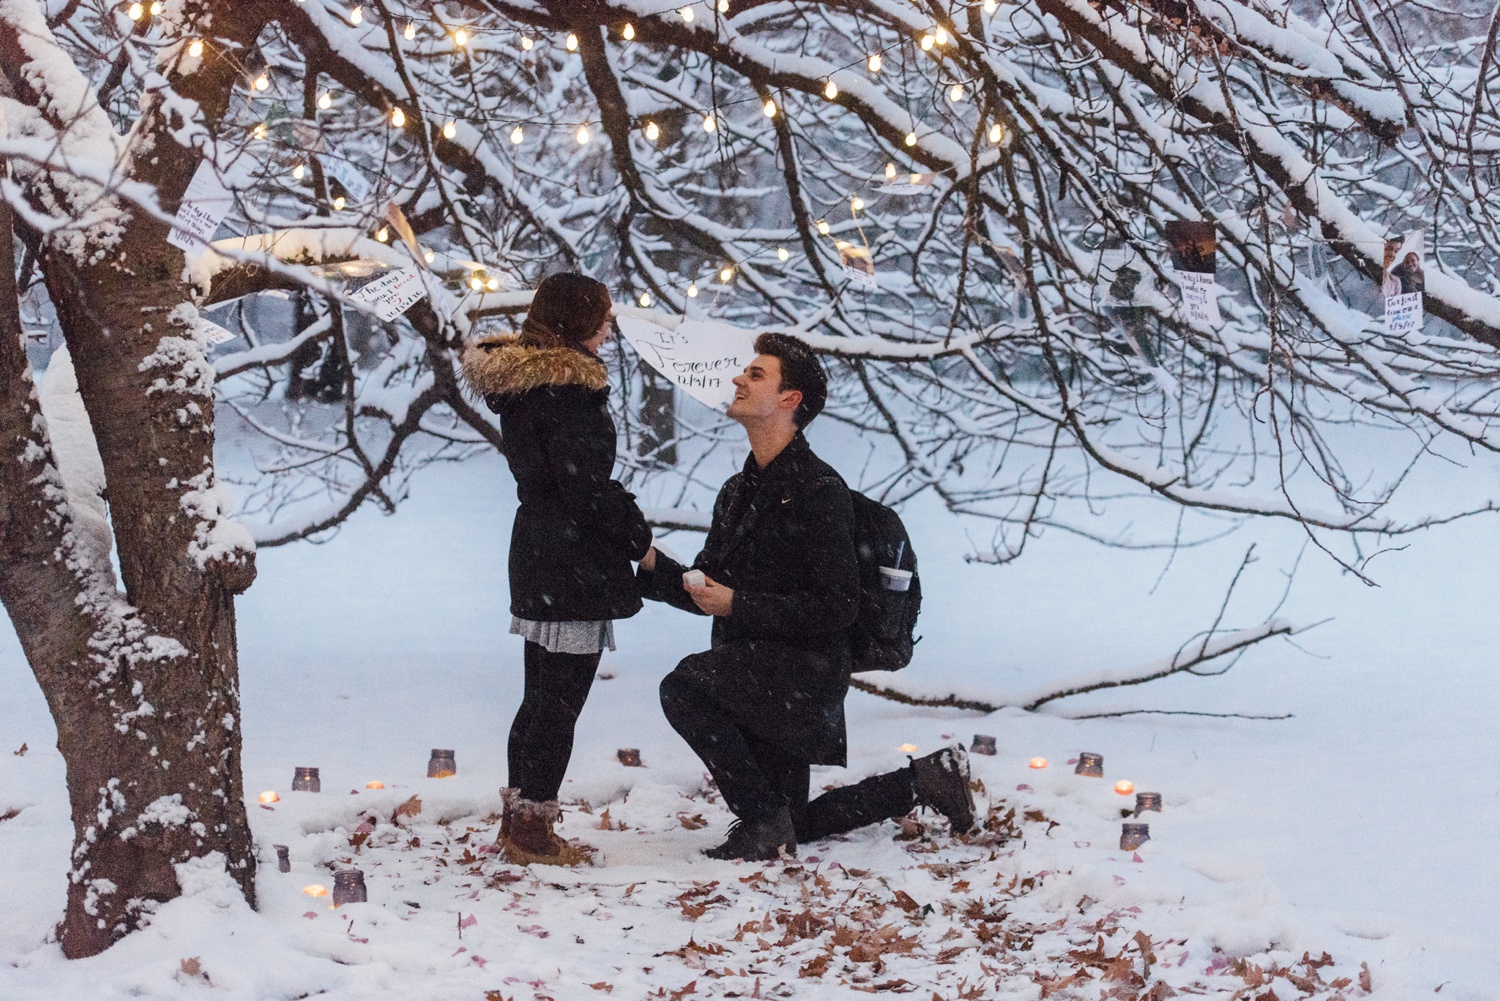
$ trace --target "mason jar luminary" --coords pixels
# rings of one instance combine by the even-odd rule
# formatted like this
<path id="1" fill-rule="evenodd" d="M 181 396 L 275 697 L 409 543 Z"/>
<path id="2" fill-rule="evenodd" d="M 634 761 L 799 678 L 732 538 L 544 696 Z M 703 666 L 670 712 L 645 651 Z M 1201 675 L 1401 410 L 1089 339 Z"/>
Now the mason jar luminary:
<path id="1" fill-rule="evenodd" d="M 292 791 L 321 792 L 321 785 L 318 767 L 299 766 L 295 768 L 292 786 Z"/>
<path id="2" fill-rule="evenodd" d="M 1149 824 L 1143 823 L 1132 823 L 1128 822 L 1123 824 L 1120 842 L 1120 850 L 1132 851 L 1138 848 L 1150 839 Z"/>
<path id="3" fill-rule="evenodd" d="M 455 751 L 451 749 L 441 749 L 433 748 L 431 753 L 427 769 L 427 778 L 443 778 L 456 776 L 456 766 Z"/>
<path id="4" fill-rule="evenodd" d="M 990 735 L 975 734 L 970 749 L 971 753 L 992 756 L 997 755 L 996 738 Z"/>
<path id="5" fill-rule="evenodd" d="M 335 907 L 351 903 L 367 903 L 367 892 L 362 871 L 358 869 L 337 870 L 334 874 L 333 903 Z"/>
<path id="6" fill-rule="evenodd" d="M 1074 774 L 1090 777 L 1103 777 L 1104 758 L 1102 754 L 1091 752 L 1080 752 Z"/>
<path id="7" fill-rule="evenodd" d="M 1134 812 L 1137 817 L 1146 811 L 1162 812 L 1162 794 L 1158 792 L 1137 792 Z"/>
<path id="8" fill-rule="evenodd" d="M 272 845 L 277 855 L 277 863 L 278 871 L 284 873 L 290 872 L 289 849 L 287 845 L 278 845 Z"/>

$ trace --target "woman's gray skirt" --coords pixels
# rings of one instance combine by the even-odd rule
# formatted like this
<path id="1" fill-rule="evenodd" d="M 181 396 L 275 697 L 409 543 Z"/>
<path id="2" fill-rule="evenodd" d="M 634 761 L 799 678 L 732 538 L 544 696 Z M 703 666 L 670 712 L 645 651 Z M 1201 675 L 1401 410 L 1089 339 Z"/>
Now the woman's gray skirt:
<path id="1" fill-rule="evenodd" d="M 521 636 L 553 653 L 574 654 L 597 654 L 606 649 L 616 651 L 612 620 L 538 622 L 513 616 L 509 632 Z"/>

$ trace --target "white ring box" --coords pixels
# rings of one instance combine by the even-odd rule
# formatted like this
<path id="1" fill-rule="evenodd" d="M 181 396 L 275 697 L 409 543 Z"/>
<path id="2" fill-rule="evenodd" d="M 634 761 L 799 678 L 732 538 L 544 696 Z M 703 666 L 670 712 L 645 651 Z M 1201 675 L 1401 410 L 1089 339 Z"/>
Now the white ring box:
<path id="1" fill-rule="evenodd" d="M 900 592 L 905 592 L 909 590 L 912 577 L 912 572 L 899 569 L 881 566 L 879 570 L 881 577 L 881 584 L 884 589 Z"/>
<path id="2" fill-rule="evenodd" d="M 700 588 L 704 586 L 706 582 L 704 573 L 700 570 L 696 569 L 692 569 L 683 573 L 682 577 L 684 585 L 691 588 Z"/>

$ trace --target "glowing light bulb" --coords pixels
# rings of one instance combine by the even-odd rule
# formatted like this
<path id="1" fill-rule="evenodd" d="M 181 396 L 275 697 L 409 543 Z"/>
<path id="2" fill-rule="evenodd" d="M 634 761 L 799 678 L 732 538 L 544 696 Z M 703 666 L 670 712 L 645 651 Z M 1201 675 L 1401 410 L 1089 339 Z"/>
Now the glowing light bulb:
<path id="1" fill-rule="evenodd" d="M 346 199 L 342 196 L 335 196 L 333 200 L 333 207 L 335 211 L 342 211 L 346 204 Z"/>
<path id="2" fill-rule="evenodd" d="M 451 140 L 455 138 L 457 133 L 456 121 L 449 120 L 442 128 L 442 134 L 445 139 Z"/>
<path id="3" fill-rule="evenodd" d="M 851 206 L 852 210 L 857 211 L 863 210 L 865 206 L 864 200 L 858 196 L 854 196 L 851 200 Z"/>
<path id="4" fill-rule="evenodd" d="M 734 271 L 732 267 L 724 267 L 719 273 L 719 279 L 722 284 L 727 284 L 733 279 Z"/>
<path id="5" fill-rule="evenodd" d="M 711 114 L 705 116 L 703 127 L 705 131 L 711 133 L 715 131 L 717 127 L 717 123 L 715 117 Z"/>
<path id="6" fill-rule="evenodd" d="M 949 35 L 945 28 L 938 26 L 935 31 L 935 40 L 937 45 L 946 45 L 949 41 Z"/>
<path id="7" fill-rule="evenodd" d="M 403 37 L 408 41 L 416 39 L 417 29 L 415 22 L 408 22 L 403 31 Z"/>
<path id="8" fill-rule="evenodd" d="M 882 69 L 883 58 L 881 54 L 877 53 L 870 56 L 868 60 L 868 67 L 870 72 L 877 73 Z"/>
<path id="9" fill-rule="evenodd" d="M 989 140 L 992 144 L 996 144 L 1000 143 L 1004 136 L 1004 131 L 1001 124 L 997 123 L 991 126 L 988 135 Z"/>
<path id="10" fill-rule="evenodd" d="M 826 220 L 821 219 L 816 222 L 817 231 L 822 235 L 826 236 L 830 234 L 830 227 Z"/>
<path id="11" fill-rule="evenodd" d="M 930 32 L 922 35 L 919 42 L 920 48 L 924 51 L 930 51 L 934 46 L 935 42 L 935 38 Z"/>
<path id="12" fill-rule="evenodd" d="M 467 30 L 461 28 L 454 30 L 453 39 L 455 46 L 461 48 L 467 45 L 469 38 Z"/>
<path id="13" fill-rule="evenodd" d="M 521 46 L 524 51 L 529 51 L 533 48 L 534 44 L 533 40 L 529 37 L 523 36 L 521 40 Z"/>
<path id="14" fill-rule="evenodd" d="M 139 21 L 144 14 L 144 8 L 141 3 L 137 2 L 131 4 L 127 10 L 127 16 L 133 21 Z"/>
<path id="15" fill-rule="evenodd" d="M 777 108 L 775 102 L 769 99 L 764 102 L 763 111 L 766 117 L 774 117 L 777 112 Z"/>
<path id="16" fill-rule="evenodd" d="M 660 129 L 654 121 L 648 121 L 645 130 L 645 134 L 648 140 L 654 142 L 659 138 L 660 133 Z"/>
<path id="17" fill-rule="evenodd" d="M 649 293 L 643 292 L 639 298 L 639 302 L 642 307 L 650 307 L 652 299 Z"/>
<path id="18" fill-rule="evenodd" d="M 499 291 L 500 283 L 498 278 L 491 276 L 485 283 L 485 287 L 487 291 Z"/>
<path id="19" fill-rule="evenodd" d="M 163 10 L 163 6 L 160 0 L 153 0 L 148 9 L 150 14 L 153 16 L 159 16 Z"/>
<path id="20" fill-rule="evenodd" d="M 578 50 L 579 42 L 577 35 L 571 32 L 565 40 L 565 45 L 568 52 L 575 52 Z"/>
<path id="21" fill-rule="evenodd" d="M 917 142 L 917 135 L 913 132 L 909 132 L 906 136 L 904 140 L 905 145 L 909 147 L 914 147 Z"/>
<path id="22" fill-rule="evenodd" d="M 784 247 L 778 247 L 776 253 L 779 260 L 783 262 L 787 261 L 790 255 L 788 250 Z"/>
<path id="23" fill-rule="evenodd" d="M 404 126 L 406 119 L 403 109 L 397 107 L 392 110 L 391 117 L 391 123 L 393 127 L 400 128 Z"/>
<path id="24" fill-rule="evenodd" d="M 896 176 L 897 170 L 896 164 L 893 162 L 888 162 L 885 168 L 884 174 L 887 179 L 892 179 Z"/>
<path id="25" fill-rule="evenodd" d="M 682 7 L 678 12 L 685 23 L 691 23 L 694 18 L 694 13 L 691 7 Z"/>
<path id="26" fill-rule="evenodd" d="M 949 91 L 949 98 L 953 103 L 964 101 L 965 93 L 964 87 L 960 84 L 954 84 Z"/>
<path id="27" fill-rule="evenodd" d="M 836 83 L 830 78 L 826 84 L 824 90 L 824 94 L 825 98 L 832 100 L 836 98 L 839 92 Z"/>
<path id="28" fill-rule="evenodd" d="M 629 41 L 633 40 L 635 36 L 635 30 L 632 23 L 626 23 L 622 31 L 622 36 L 624 40 Z"/>
<path id="29" fill-rule="evenodd" d="M 305 166 L 299 163 L 294 166 L 292 171 L 292 175 L 295 180 L 301 180 L 305 177 L 306 170 Z"/>
<path id="30" fill-rule="evenodd" d="M 357 25 L 361 23 L 363 19 L 363 9 L 362 5 L 356 5 L 349 13 L 348 18 L 351 24 Z"/>
<path id="31" fill-rule="evenodd" d="M 331 94 L 325 91 L 320 94 L 317 100 L 317 107 L 324 110 L 331 108 L 332 102 Z"/>
<path id="32" fill-rule="evenodd" d="M 267 73 L 263 73 L 254 80 L 254 89 L 262 91 L 269 89 L 270 83 Z"/>
<path id="33" fill-rule="evenodd" d="M 190 44 L 188 52 L 190 56 L 196 58 L 202 55 L 204 48 L 203 43 L 201 39 L 194 39 Z"/>
<path id="34" fill-rule="evenodd" d="M 267 134 L 267 127 L 266 123 L 262 122 L 256 125 L 253 130 L 253 137 L 258 140 L 262 140 L 266 138 Z"/>
<path id="35" fill-rule="evenodd" d="M 720 13 L 727 13 L 729 9 L 729 0 L 718 0 L 717 8 Z"/>
<path id="36" fill-rule="evenodd" d="M 511 142 L 517 146 L 524 140 L 524 133 L 521 126 L 517 125 L 511 132 L 509 137 Z"/>
<path id="37" fill-rule="evenodd" d="M 998 8 L 998 4 L 997 0 L 984 0 L 983 7 L 984 14 L 990 15 L 994 14 Z"/>
<path id="38" fill-rule="evenodd" d="M 688 297 L 693 298 L 697 297 L 699 293 L 699 289 L 694 281 L 688 287 L 686 293 Z"/>
<path id="39" fill-rule="evenodd" d="M 476 273 L 469 279 L 469 284 L 472 290 L 479 291 L 483 289 L 484 285 L 484 280 L 480 273 Z"/>
<path id="40" fill-rule="evenodd" d="M 424 249 L 423 254 L 424 260 L 428 263 L 432 263 L 435 259 L 435 252 L 431 249 Z M 378 786 L 367 786 L 367 788 L 383 788 L 383 784 Z"/>
<path id="41" fill-rule="evenodd" d="M 580 145 L 588 143 L 591 137 L 587 125 L 581 125 L 574 136 Z"/>
<path id="42" fill-rule="evenodd" d="M 389 227 L 383 226 L 374 234 L 377 241 L 384 243 L 389 240 Z"/>

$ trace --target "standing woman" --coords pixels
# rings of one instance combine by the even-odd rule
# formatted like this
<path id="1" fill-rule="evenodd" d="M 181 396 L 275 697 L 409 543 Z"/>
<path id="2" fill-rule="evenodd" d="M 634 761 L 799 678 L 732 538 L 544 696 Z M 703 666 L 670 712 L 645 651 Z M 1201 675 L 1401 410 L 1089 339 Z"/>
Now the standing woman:
<path id="1" fill-rule="evenodd" d="M 643 607 L 631 563 L 646 556 L 653 535 L 632 494 L 610 476 L 615 461 L 616 428 L 608 410 L 607 372 L 596 352 L 611 333 L 611 301 L 605 285 L 576 273 L 547 276 L 537 290 L 519 336 L 501 335 L 472 344 L 462 357 L 465 381 L 500 417 L 502 448 L 517 484 L 519 502 L 510 547 L 511 632 L 524 637 L 524 696 L 508 736 L 509 773 L 499 843 L 508 862 L 574 864 L 589 858 L 590 847 L 556 836 L 557 800 L 573 745 L 574 728 L 593 681 L 603 649 L 615 650 L 612 620 L 630 617 Z"/>

